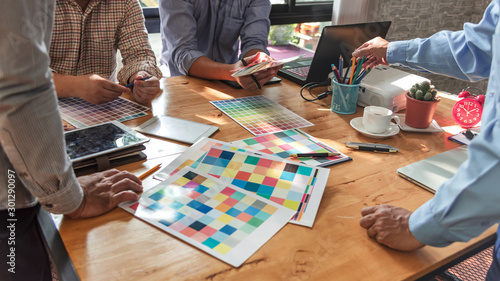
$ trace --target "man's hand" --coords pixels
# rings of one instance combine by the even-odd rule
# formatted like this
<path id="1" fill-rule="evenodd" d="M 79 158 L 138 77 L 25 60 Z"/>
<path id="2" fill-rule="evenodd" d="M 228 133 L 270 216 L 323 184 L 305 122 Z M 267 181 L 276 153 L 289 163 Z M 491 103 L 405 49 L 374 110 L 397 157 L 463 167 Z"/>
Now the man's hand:
<path id="1" fill-rule="evenodd" d="M 94 104 L 102 104 L 114 100 L 123 93 L 130 93 L 130 89 L 113 82 L 96 74 L 91 74 L 79 76 L 75 76 L 53 73 L 53 78 L 58 98 L 59 97 L 78 97 Z"/>
<path id="2" fill-rule="evenodd" d="M 129 89 L 123 86 L 113 82 L 100 76 L 96 74 L 91 74 L 89 75 L 79 76 L 80 80 L 79 86 L 75 87 L 75 91 L 79 97 L 91 103 L 96 104 L 100 104 L 112 101 L 118 97 L 123 93 L 130 93 Z"/>
<path id="3" fill-rule="evenodd" d="M 368 67 L 373 68 L 379 64 L 388 65 L 386 55 L 389 42 L 384 39 L 380 37 L 377 37 L 365 43 L 353 52 L 352 56 L 358 57 L 362 57 L 366 55 L 367 59 L 363 64 L 363 67 Z"/>
<path id="4" fill-rule="evenodd" d="M 137 201 L 139 197 L 138 193 L 142 192 L 142 188 L 141 181 L 134 175 L 128 172 L 124 171 L 121 172 L 115 169 L 114 169 L 79 177 L 78 180 L 83 190 L 84 196 L 82 203 L 75 211 L 67 215 L 73 219 L 93 217 L 103 214 L 111 210 L 119 204 L 119 203 L 127 201 Z"/>
<path id="5" fill-rule="evenodd" d="M 282 68 L 282 65 L 263 70 L 255 73 L 253 75 L 261 86 L 265 84 L 277 74 L 278 70 Z M 245 76 L 235 77 L 235 80 L 245 89 L 250 91 L 258 89 L 258 87 L 253 80 L 249 74 Z M 265 61 L 271 60 L 273 59 L 263 52 L 260 52 L 252 56 L 246 57 L 244 59 L 247 64 L 248 65 Z M 234 70 L 239 69 L 244 67 L 243 63 L 239 60 L 234 66 Z"/>
<path id="6" fill-rule="evenodd" d="M 158 78 L 150 75 L 144 71 L 139 71 L 133 78 L 134 83 L 133 92 L 134 99 L 138 102 L 143 104 L 151 102 L 161 90 L 160 89 L 160 84 Z M 146 77 L 150 77 L 146 80 L 140 80 Z"/>
<path id="7" fill-rule="evenodd" d="M 379 205 L 381 206 L 368 207 L 363 209 L 362 212 L 363 217 L 360 221 L 360 226 L 368 230 L 367 231 L 368 236 L 375 239 L 379 243 L 394 249 L 404 251 L 412 251 L 423 247 L 424 245 L 414 237 L 410 231 L 408 222 L 411 212 L 405 209 L 388 205 Z"/>

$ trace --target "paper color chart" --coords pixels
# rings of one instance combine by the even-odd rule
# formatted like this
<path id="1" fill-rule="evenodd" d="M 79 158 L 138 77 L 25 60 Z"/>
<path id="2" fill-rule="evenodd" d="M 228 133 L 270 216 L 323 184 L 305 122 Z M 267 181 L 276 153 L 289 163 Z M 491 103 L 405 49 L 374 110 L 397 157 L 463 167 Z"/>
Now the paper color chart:
<path id="1" fill-rule="evenodd" d="M 253 96 L 227 100 L 215 101 L 211 101 L 211 103 L 231 118 L 253 134 L 257 135 L 311 126 L 315 125 L 308 121 L 282 106 L 266 98 L 265 96 L 260 95 L 258 96 Z"/>
<path id="2" fill-rule="evenodd" d="M 190 168 L 184 168 L 180 172 L 142 194 L 139 202 L 125 203 L 120 205 L 123 209 L 198 248 L 236 267 L 240 266 L 245 261 L 282 228 L 292 216 L 294 212 L 290 210 L 239 188 L 221 183 L 216 179 Z"/>
<path id="3" fill-rule="evenodd" d="M 323 143 L 304 132 L 298 129 L 294 129 L 281 132 L 277 132 L 237 141 L 231 143 L 237 146 L 250 148 L 258 151 L 305 164 L 313 166 L 327 166 L 353 159 L 342 153 L 339 156 L 307 158 L 309 157 L 293 158 L 289 158 L 289 154 L 306 153 L 317 153 L 340 152 L 335 149 Z"/>
<path id="4" fill-rule="evenodd" d="M 204 139 L 191 147 L 155 176 L 155 177 L 162 180 L 183 167 L 190 166 L 199 171 L 207 173 L 220 179 L 226 183 L 240 187 L 286 207 L 297 212 L 290 222 L 302 225 L 312 227 L 324 190 L 329 173 L 328 169 L 304 165 L 282 159 L 274 156 L 266 155 L 249 150 L 240 149 L 234 146 L 210 139 Z M 207 147 L 212 144 L 217 145 Z"/>
<path id="5" fill-rule="evenodd" d="M 69 98 L 59 98 L 59 108 L 63 119 L 65 120 L 77 128 L 81 128 L 111 121 L 117 121 L 121 122 L 148 115 L 146 113 L 149 109 L 149 108 L 136 103 L 121 97 L 107 103 L 98 105 L 92 104 L 80 98 L 71 97 Z"/>

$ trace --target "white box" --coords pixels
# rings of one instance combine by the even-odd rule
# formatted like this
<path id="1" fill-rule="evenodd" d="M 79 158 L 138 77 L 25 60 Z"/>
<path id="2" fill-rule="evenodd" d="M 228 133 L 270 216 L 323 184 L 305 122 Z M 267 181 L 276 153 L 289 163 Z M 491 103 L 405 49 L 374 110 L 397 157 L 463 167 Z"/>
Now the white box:
<path id="1" fill-rule="evenodd" d="M 360 84 L 360 86 L 357 104 L 362 107 L 372 105 L 385 107 L 395 112 L 405 109 L 406 105 L 406 94 L 414 84 L 426 81 L 431 82 L 427 78 L 396 69 L 389 66 L 379 65 L 363 78 Z"/>

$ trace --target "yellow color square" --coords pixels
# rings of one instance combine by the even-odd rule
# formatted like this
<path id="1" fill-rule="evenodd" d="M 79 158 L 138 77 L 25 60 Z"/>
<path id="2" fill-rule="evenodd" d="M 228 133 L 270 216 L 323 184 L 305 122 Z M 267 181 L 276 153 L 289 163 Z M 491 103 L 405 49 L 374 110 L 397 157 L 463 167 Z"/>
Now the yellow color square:
<path id="1" fill-rule="evenodd" d="M 231 162 L 235 162 L 244 163 L 244 162 L 247 157 L 247 155 L 246 154 L 238 153 L 234 153 L 236 154 L 232 157 Z"/>
<path id="2" fill-rule="evenodd" d="M 292 184 L 292 182 L 279 179 L 276 185 L 277 188 L 286 189 L 284 190 L 289 190 L 291 188 Z"/>
<path id="3" fill-rule="evenodd" d="M 277 139 L 272 142 L 277 145 L 277 146 L 287 144 L 286 142 L 280 139 Z"/>
<path id="4" fill-rule="evenodd" d="M 181 186 L 183 186 L 189 182 L 190 180 L 186 178 L 182 177 L 181 177 L 175 181 L 175 183 Z"/>
<path id="5" fill-rule="evenodd" d="M 251 176 L 250 176 L 248 181 L 250 182 L 257 183 L 261 184 L 263 181 L 265 177 L 264 175 L 255 174 L 251 174 Z"/>
<path id="6" fill-rule="evenodd" d="M 244 198 L 239 201 L 242 202 L 248 205 L 251 205 L 257 200 L 250 196 L 245 196 Z"/>
<path id="7" fill-rule="evenodd" d="M 282 171 L 275 169 L 271 169 L 273 168 L 269 169 L 268 168 L 267 176 L 272 178 L 279 179 L 282 173 Z"/>
<path id="8" fill-rule="evenodd" d="M 221 177 L 225 177 L 234 179 L 235 178 L 237 173 L 238 173 L 238 170 L 236 169 L 232 169 L 226 168 L 223 172 L 221 176 Z"/>
<path id="9" fill-rule="evenodd" d="M 275 213 L 278 208 L 274 206 L 267 204 L 269 205 L 267 205 L 263 208 L 260 210 L 265 212 L 267 212 L 265 213 L 271 214 L 271 215 Z"/>
<path id="10" fill-rule="evenodd" d="M 163 197 L 162 199 L 158 200 L 159 203 L 164 205 L 168 205 L 174 201 L 175 201 L 175 200 L 169 197 Z"/>
<path id="11" fill-rule="evenodd" d="M 226 245 L 222 243 L 220 243 L 220 244 L 213 248 L 216 251 L 220 253 L 225 255 L 226 254 L 232 249 L 232 248 L 227 245 Z"/>
<path id="12" fill-rule="evenodd" d="M 213 199 L 218 201 L 220 202 L 224 202 L 228 197 L 228 196 L 221 193 L 218 194 L 213 197 Z"/>
<path id="13" fill-rule="evenodd" d="M 300 203 L 296 201 L 286 200 L 285 201 L 282 205 L 290 209 L 294 210 L 298 210 L 299 206 Z"/>
<path id="14" fill-rule="evenodd" d="M 216 219 L 222 222 L 227 224 L 228 223 L 234 219 L 232 216 L 226 214 L 222 214 L 221 216 Z"/>
<path id="15" fill-rule="evenodd" d="M 227 167 L 227 169 L 240 170 L 241 166 L 244 163 L 233 161 L 232 161 L 227 165 L 226 169 Z"/>
<path id="16" fill-rule="evenodd" d="M 281 148 L 277 146 L 275 147 L 267 148 L 274 153 L 277 153 L 285 151 Z"/>

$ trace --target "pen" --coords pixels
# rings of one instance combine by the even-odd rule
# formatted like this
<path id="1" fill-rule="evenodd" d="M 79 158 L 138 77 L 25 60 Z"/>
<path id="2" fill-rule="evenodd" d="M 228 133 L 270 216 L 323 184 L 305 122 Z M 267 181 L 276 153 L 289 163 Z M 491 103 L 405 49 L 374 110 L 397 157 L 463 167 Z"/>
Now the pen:
<path id="1" fill-rule="evenodd" d="M 134 78 L 134 81 L 133 81 L 130 83 L 126 85 L 125 86 L 125 87 L 130 88 L 132 89 L 134 85 L 135 80 Z M 150 77 L 147 76 L 140 79 L 140 80 L 144 81 L 150 78 Z"/>
<path id="2" fill-rule="evenodd" d="M 138 177 L 141 181 L 143 180 L 152 174 L 156 171 L 161 167 L 161 163 L 160 163 L 139 176 Z"/>
<path id="3" fill-rule="evenodd" d="M 257 86 L 260 91 L 261 87 L 261 86 L 256 78 L 252 73 L 250 76 Z M 247 64 L 243 58 L 242 57 L 241 61 L 245 67 L 246 65 L 247 67 Z"/>
<path id="4" fill-rule="evenodd" d="M 326 157 L 337 156 L 341 154 L 339 153 L 298 153 L 296 154 L 290 154 L 289 156 L 293 158 L 304 157 Z"/>
<path id="5" fill-rule="evenodd" d="M 389 145 L 382 144 L 364 143 L 346 143 L 346 146 L 350 148 L 366 151 L 379 152 L 398 152 L 398 148 L 395 148 Z"/>

